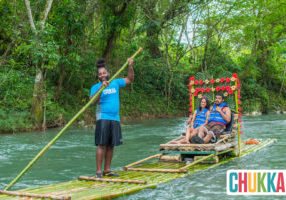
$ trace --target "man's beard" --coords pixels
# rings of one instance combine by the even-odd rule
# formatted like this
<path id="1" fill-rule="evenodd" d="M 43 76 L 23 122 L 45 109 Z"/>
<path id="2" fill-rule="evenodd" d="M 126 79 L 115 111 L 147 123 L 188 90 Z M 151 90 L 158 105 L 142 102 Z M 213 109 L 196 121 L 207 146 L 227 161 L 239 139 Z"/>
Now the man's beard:
<path id="1" fill-rule="evenodd" d="M 111 76 L 107 76 L 104 78 L 98 79 L 102 82 L 105 81 L 109 81 L 110 77 Z"/>

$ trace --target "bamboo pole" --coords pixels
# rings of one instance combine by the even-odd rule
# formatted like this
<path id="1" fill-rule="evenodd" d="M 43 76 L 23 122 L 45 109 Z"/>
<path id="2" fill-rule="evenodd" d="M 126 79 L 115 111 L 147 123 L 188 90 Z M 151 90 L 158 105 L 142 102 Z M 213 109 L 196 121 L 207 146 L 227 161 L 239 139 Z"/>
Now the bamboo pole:
<path id="1" fill-rule="evenodd" d="M 53 145 L 59 138 L 71 125 L 86 109 L 90 106 L 101 93 L 105 88 L 105 86 L 104 86 L 98 91 L 97 91 L 93 98 L 72 118 L 58 134 L 41 150 L 34 158 L 18 175 L 4 190 L 8 190 L 25 174 L 40 157 L 45 153 L 47 149 Z M 110 82 L 118 76 L 128 65 L 128 61 L 125 62 L 125 63 L 109 81 Z M 137 52 L 132 55 L 131 58 L 134 58 L 144 49 L 140 47 Z"/>
<path id="2" fill-rule="evenodd" d="M 130 171 L 137 171 L 152 172 L 156 172 L 171 173 L 185 173 L 188 171 L 184 169 L 179 168 L 181 169 L 159 169 L 143 168 L 128 168 L 125 170 Z"/>
<path id="3" fill-rule="evenodd" d="M 241 139 L 240 130 L 239 119 L 237 119 L 237 123 L 238 137 L 238 142 L 239 156 L 241 155 Z M 238 113 L 238 96 L 237 98 L 238 94 L 236 89 L 235 92 L 235 97 L 236 109 L 236 113 Z M 235 85 L 237 89 L 237 80 L 236 78 Z"/>
<path id="4" fill-rule="evenodd" d="M 108 182 L 126 183 L 144 184 L 147 184 L 147 182 L 145 181 L 132 180 L 116 179 L 100 178 L 91 177 L 83 176 L 79 176 L 78 179 L 80 180 L 93 181 Z"/>
<path id="5" fill-rule="evenodd" d="M 211 157 L 215 156 L 215 154 L 211 154 L 208 156 L 206 156 L 203 158 L 193 162 L 181 168 L 178 169 L 180 170 L 185 170 L 190 167 L 203 161 Z"/>
<path id="6" fill-rule="evenodd" d="M 138 164 L 146 161 L 154 158 L 159 157 L 164 154 L 163 153 L 157 154 L 146 158 L 136 162 L 130 164 L 122 168 L 125 170 L 127 170 L 127 168 L 134 166 Z"/>
<path id="7" fill-rule="evenodd" d="M 21 192 L 9 191 L 0 191 L 0 194 L 15 196 L 29 197 L 33 198 L 48 199 L 66 200 L 71 200 L 71 197 L 69 196 L 57 196 L 53 195 L 37 194 L 25 193 Z"/>
<path id="8" fill-rule="evenodd" d="M 213 147 L 216 145 L 214 144 L 160 144 L 160 147 Z"/>

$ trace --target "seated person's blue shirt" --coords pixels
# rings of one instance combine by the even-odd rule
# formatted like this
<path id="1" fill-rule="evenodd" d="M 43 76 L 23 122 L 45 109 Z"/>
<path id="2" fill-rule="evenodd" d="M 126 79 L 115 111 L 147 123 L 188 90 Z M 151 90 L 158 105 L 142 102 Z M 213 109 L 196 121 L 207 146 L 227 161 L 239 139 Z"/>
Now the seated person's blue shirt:
<path id="1" fill-rule="evenodd" d="M 126 86 L 126 83 L 124 79 L 114 79 L 109 85 L 108 87 L 104 89 L 101 95 L 100 99 L 97 103 L 96 116 L 96 120 L 104 119 L 109 120 L 120 121 L 119 112 L 119 89 Z M 102 83 L 100 82 L 94 85 L 93 85 L 91 89 L 90 96 L 94 95 L 99 89 L 101 87 Z"/>

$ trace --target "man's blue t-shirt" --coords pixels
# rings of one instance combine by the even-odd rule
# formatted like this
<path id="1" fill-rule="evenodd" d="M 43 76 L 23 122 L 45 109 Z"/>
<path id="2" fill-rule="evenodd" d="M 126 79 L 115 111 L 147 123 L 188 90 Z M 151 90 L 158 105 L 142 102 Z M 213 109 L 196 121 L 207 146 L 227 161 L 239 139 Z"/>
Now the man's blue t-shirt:
<path id="1" fill-rule="evenodd" d="M 126 85 L 126 83 L 124 79 L 114 79 L 109 85 L 108 87 L 104 89 L 101 95 L 100 99 L 97 104 L 96 115 L 96 120 L 104 119 L 109 120 L 120 121 L 119 112 L 119 88 L 127 86 Z M 94 94 L 98 91 L 102 84 L 101 82 L 98 83 L 92 86 L 90 94 L 91 97 Z"/>

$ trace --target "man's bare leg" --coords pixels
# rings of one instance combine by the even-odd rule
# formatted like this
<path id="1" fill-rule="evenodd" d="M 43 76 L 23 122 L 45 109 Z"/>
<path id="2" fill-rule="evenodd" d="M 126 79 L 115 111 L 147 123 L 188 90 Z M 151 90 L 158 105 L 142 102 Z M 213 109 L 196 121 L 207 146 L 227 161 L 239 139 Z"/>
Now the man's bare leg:
<path id="1" fill-rule="evenodd" d="M 205 144 L 209 143 L 209 142 L 211 139 L 212 138 L 212 134 L 210 133 L 208 133 L 203 139 Z"/>
<path id="2" fill-rule="evenodd" d="M 101 173 L 102 169 L 102 164 L 104 156 L 105 158 L 106 150 L 106 146 L 98 145 L 96 152 L 96 162 L 97 168 L 96 173 Z"/>
<path id="3" fill-rule="evenodd" d="M 104 172 L 109 172 L 110 170 L 111 163 L 113 155 L 114 149 L 114 147 L 112 146 L 107 146 L 106 148 L 105 161 L 104 168 Z"/>

